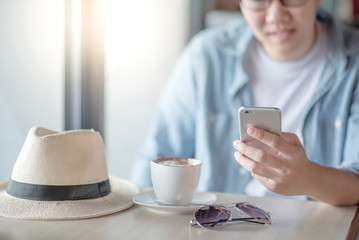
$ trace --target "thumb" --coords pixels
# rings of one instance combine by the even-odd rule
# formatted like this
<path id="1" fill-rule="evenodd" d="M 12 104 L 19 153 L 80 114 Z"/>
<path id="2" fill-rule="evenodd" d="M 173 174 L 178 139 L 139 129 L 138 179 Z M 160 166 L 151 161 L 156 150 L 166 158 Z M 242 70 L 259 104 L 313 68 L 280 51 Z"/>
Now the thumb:
<path id="1" fill-rule="evenodd" d="M 300 146 L 302 145 L 297 135 L 292 133 L 287 132 L 283 132 L 282 134 L 282 138 L 289 143 L 295 145 L 300 145 Z"/>

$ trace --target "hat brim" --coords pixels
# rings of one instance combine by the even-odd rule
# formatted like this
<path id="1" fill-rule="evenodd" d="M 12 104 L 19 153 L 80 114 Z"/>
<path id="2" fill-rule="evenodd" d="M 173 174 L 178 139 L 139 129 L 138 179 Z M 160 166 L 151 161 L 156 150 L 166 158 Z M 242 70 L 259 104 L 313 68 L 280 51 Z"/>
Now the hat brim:
<path id="1" fill-rule="evenodd" d="M 133 196 L 140 192 L 140 188 L 135 184 L 129 181 L 115 177 L 109 176 L 111 193 L 102 198 L 85 200 L 65 201 L 37 201 L 18 198 L 11 196 L 6 193 L 8 182 L 0 184 L 0 216 L 8 218 L 30 220 L 68 220 L 83 219 L 97 217 L 114 213 L 127 209 L 133 205 Z"/>

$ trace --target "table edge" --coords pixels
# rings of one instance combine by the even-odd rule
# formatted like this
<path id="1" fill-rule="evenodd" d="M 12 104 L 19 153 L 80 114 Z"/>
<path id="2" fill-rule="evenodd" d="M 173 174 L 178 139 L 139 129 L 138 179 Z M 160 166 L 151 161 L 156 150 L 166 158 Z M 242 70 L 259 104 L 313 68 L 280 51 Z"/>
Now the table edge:
<path id="1" fill-rule="evenodd" d="M 356 240 L 357 234 L 358 236 L 359 228 L 359 206 L 358 204 L 356 212 L 353 218 L 349 229 L 348 232 L 347 237 L 346 235 L 346 240 Z"/>

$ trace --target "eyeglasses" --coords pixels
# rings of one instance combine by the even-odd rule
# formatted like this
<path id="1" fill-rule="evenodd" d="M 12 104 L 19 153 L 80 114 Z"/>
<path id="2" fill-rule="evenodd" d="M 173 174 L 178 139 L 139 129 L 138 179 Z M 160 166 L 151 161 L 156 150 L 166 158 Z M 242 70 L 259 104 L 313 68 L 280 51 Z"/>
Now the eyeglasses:
<path id="1" fill-rule="evenodd" d="M 207 205 L 197 210 L 194 215 L 194 219 L 191 220 L 190 223 L 192 227 L 198 227 L 198 226 L 209 229 L 212 229 L 220 227 L 230 222 L 241 221 L 260 224 L 271 224 L 271 220 L 270 213 L 250 203 L 246 202 L 241 202 L 239 203 L 234 203 L 223 205 Z M 239 216 L 237 217 L 232 217 L 232 212 Z M 234 208 L 233 212 L 230 210 Z"/>
<path id="2" fill-rule="evenodd" d="M 246 8 L 250 10 L 257 11 L 261 11 L 266 9 L 270 4 L 272 0 L 239 0 L 240 4 Z M 308 1 L 309 0 L 280 0 L 280 3 L 284 6 L 291 7 L 295 7 L 303 5 L 304 3 Z"/>

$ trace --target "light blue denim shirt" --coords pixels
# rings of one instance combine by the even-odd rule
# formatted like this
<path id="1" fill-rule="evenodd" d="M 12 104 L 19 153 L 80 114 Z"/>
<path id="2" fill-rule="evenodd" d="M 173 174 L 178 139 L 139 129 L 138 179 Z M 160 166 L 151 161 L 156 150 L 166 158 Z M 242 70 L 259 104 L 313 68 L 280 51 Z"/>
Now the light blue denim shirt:
<path id="1" fill-rule="evenodd" d="M 151 185 L 150 168 L 150 160 L 159 157 L 193 157 L 203 161 L 198 191 L 214 191 L 238 193 L 243 193 L 246 185 L 251 177 L 250 173 L 239 165 L 235 160 L 233 155 L 235 151 L 232 145 L 233 140 L 239 139 L 239 132 L 237 112 L 240 106 L 251 106 L 251 97 L 248 83 L 249 79 L 244 67 L 248 52 L 248 47 L 253 38 L 253 32 L 243 19 L 232 25 L 203 31 L 193 38 L 184 51 L 175 68 L 168 84 L 161 98 L 156 116 L 145 144 L 134 164 L 132 180 L 141 185 Z M 318 10 L 318 20 L 326 24 L 328 35 L 328 51 L 324 60 L 324 68 L 318 84 L 306 110 L 306 115 L 302 131 L 305 150 L 309 159 L 322 165 L 348 169 L 359 176 L 359 33 L 341 24 L 324 11 Z"/>

